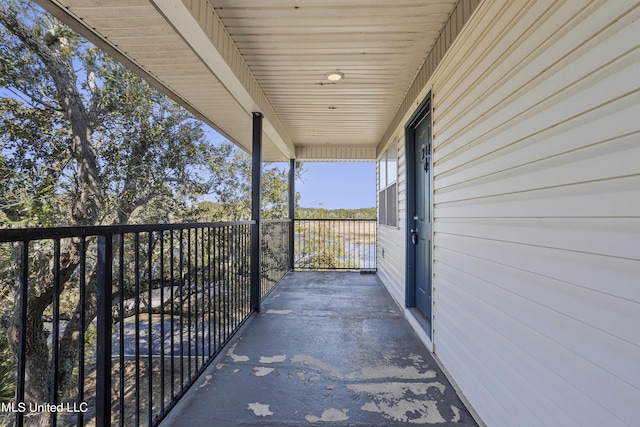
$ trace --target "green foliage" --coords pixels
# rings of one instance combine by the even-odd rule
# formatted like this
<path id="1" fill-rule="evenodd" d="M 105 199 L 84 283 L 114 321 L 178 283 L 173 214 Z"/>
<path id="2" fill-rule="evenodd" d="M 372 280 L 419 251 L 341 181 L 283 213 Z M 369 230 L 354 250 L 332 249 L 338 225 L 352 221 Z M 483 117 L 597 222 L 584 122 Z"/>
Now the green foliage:
<path id="1" fill-rule="evenodd" d="M 296 210 L 296 218 L 309 219 L 376 219 L 376 207 L 355 209 L 335 209 L 313 208 L 308 208 L 298 207 Z"/>
<path id="2" fill-rule="evenodd" d="M 68 148 L 70 135 L 69 128 L 63 117 L 55 88 L 46 68 L 39 57 L 6 28 L 0 26 L 0 59 L 2 96 L 0 96 L 0 181 L 3 190 L 0 194 L 0 206 L 6 215 L 4 226 L 54 225 L 52 218 L 59 216 L 61 205 L 52 201 L 50 196 L 60 191 L 59 182 L 71 158 Z M 33 36 L 43 39 L 48 30 L 61 27 L 51 17 L 44 15 L 32 3 L 10 2 L 19 19 L 30 23 Z M 68 53 L 77 45 L 79 38 L 68 31 L 63 33 Z"/>
<path id="3" fill-rule="evenodd" d="M 210 194 L 216 199 L 218 203 L 206 202 L 199 205 L 200 219 L 207 221 L 248 220 L 251 215 L 251 181 L 252 177 L 251 158 L 248 154 L 229 143 L 226 142 L 210 149 L 209 170 L 211 177 L 211 183 Z M 262 218 L 267 219 L 288 218 L 288 168 L 276 163 L 265 163 L 262 167 Z M 301 166 L 296 172 L 301 173 Z M 299 199 L 298 193 L 295 199 Z"/>
<path id="4" fill-rule="evenodd" d="M 97 217 L 100 224 L 128 222 L 137 210 L 136 221 L 146 221 L 147 216 L 154 219 L 172 220 L 169 215 L 159 215 L 157 204 L 177 206 L 176 213 L 184 209 L 207 190 L 208 179 L 203 178 L 209 147 L 202 124 L 189 113 L 111 58 L 29 3 L 22 3 L 9 10 L 22 22 L 29 25 L 29 31 L 52 48 L 54 41 L 62 46 L 54 52 L 75 70 L 66 84 L 76 86 L 89 122 L 90 150 L 95 154 L 102 199 L 99 204 L 102 208 Z M 0 208 L 5 214 L 4 226 L 39 226 L 72 225 L 71 208 L 81 199 L 85 183 L 79 175 L 79 166 L 87 158 L 79 157 L 73 146 L 74 129 L 54 77 L 55 70 L 12 33 L 16 30 L 0 27 L 0 67 L 4 72 L 0 81 L 0 173 Z M 152 201 L 156 201 L 156 209 L 142 209 Z"/>
<path id="5" fill-rule="evenodd" d="M 0 403 L 9 403 L 14 401 L 16 383 L 15 379 L 16 365 L 16 357 L 9 344 L 3 325 L 0 330 Z M 0 313 L 5 313 L 9 311 L 12 298 L 8 281 L 9 277 L 7 268 L 0 269 Z M 10 248 L 8 244 L 0 244 L 0 259 L 7 259 L 10 255 Z M 0 427 L 9 421 L 3 419 L 0 413 Z"/>
<path id="6" fill-rule="evenodd" d="M 7 342 L 5 334 L 0 334 L 0 403 L 9 403 L 15 400 L 15 389 L 16 383 L 14 373 L 15 375 L 16 363 L 15 356 L 11 350 Z"/>
<path id="7" fill-rule="evenodd" d="M 110 195 L 109 206 L 113 209 L 121 209 L 115 215 L 123 222 L 128 208 L 144 206 L 154 200 L 157 206 L 148 215 L 160 223 L 171 220 L 170 216 L 159 218 L 158 205 L 173 206 L 178 211 L 207 191 L 208 182 L 203 173 L 211 147 L 205 137 L 202 123 L 196 120 L 185 110 L 110 58 L 101 61 L 102 66 L 95 74 L 104 81 L 102 100 L 107 112 L 100 128 L 101 156 L 103 180 L 114 190 Z M 138 215 L 139 220 L 144 220 L 145 215 Z"/>

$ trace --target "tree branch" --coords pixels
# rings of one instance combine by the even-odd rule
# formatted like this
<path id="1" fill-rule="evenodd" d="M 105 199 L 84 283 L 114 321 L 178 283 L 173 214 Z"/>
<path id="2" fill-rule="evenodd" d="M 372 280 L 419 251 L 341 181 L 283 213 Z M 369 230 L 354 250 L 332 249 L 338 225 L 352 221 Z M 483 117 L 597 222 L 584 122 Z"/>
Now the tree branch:
<path id="1" fill-rule="evenodd" d="M 49 30 L 42 41 L 34 31 L 33 31 L 17 18 L 17 11 L 0 3 L 0 22 L 41 59 L 48 71 L 54 83 L 59 102 L 71 126 L 73 136 L 71 149 L 78 162 L 78 174 L 80 195 L 72 210 L 72 217 L 74 225 L 93 225 L 98 217 L 103 197 L 98 170 L 97 157 L 91 140 L 92 136 L 92 127 L 80 93 L 76 83 L 76 77 L 69 57 L 63 53 L 63 48 L 67 43 L 66 38 L 58 35 L 58 27 Z"/>

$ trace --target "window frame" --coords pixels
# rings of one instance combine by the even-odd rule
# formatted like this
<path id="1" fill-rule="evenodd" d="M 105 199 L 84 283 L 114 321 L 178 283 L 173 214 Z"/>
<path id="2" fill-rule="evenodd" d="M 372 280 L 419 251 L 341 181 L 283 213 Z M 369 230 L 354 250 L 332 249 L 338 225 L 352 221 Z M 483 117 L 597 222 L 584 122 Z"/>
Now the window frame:
<path id="1" fill-rule="evenodd" d="M 397 228 L 399 225 L 398 216 L 398 148 L 397 142 L 395 138 L 378 161 L 378 224 Z"/>

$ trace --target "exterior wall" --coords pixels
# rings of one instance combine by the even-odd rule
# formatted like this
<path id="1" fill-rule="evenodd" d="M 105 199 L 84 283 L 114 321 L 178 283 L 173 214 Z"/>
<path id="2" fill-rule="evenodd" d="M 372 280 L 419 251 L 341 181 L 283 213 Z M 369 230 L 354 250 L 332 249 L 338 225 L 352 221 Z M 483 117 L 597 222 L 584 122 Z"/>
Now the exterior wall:
<path id="1" fill-rule="evenodd" d="M 419 103 L 430 89 L 433 95 L 434 143 L 434 352 L 487 425 L 636 425 L 640 390 L 640 170 L 640 7 L 636 1 L 565 1 L 509 2 L 484 0 L 413 103 Z M 404 292 L 403 260 L 386 261 L 378 255 L 380 276 L 392 292 Z M 382 230 L 379 235 L 380 246 L 404 245 L 405 230 Z M 411 113 L 410 109 L 395 132 L 399 132 Z"/>
<path id="2" fill-rule="evenodd" d="M 405 307 L 406 261 L 406 162 L 404 126 L 409 118 L 426 95 L 425 90 L 427 84 L 443 58 L 478 6 L 480 0 L 460 0 L 445 24 L 432 50 L 427 56 L 413 83 L 409 89 L 392 122 L 377 149 L 378 160 L 385 151 L 391 141 L 396 140 L 398 151 L 398 227 L 379 226 L 377 240 L 378 251 L 377 256 L 378 273 L 393 297 L 401 307 Z M 425 343 L 432 346 L 428 334 L 418 331 Z M 408 318 L 417 327 L 420 323 L 414 322 L 411 314 L 407 311 Z"/>
<path id="3" fill-rule="evenodd" d="M 398 198 L 398 227 L 393 227 L 379 224 L 377 228 L 377 266 L 379 275 L 392 296 L 400 306 L 404 308 L 406 248 L 405 246 L 406 224 L 406 163 L 404 147 L 404 131 L 393 137 L 397 142 L 397 148 L 398 174 L 397 178 Z M 379 174 L 379 162 L 376 173 Z M 378 188 L 378 199 L 380 189 Z"/>

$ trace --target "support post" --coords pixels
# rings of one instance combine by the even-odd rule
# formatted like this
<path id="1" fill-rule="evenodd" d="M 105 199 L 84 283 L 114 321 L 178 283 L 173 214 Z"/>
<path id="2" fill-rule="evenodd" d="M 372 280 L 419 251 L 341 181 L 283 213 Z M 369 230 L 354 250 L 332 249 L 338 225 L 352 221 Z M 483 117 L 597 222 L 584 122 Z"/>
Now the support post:
<path id="1" fill-rule="evenodd" d="M 97 321 L 96 354 L 96 425 L 108 427 L 111 425 L 111 358 L 112 354 L 111 343 L 113 338 L 111 329 L 112 319 L 111 302 L 112 290 L 112 269 L 113 235 L 102 235 L 97 238 L 97 269 L 96 300 L 97 308 L 96 317 Z"/>
<path id="2" fill-rule="evenodd" d="M 294 271 L 295 237 L 295 229 L 294 225 L 295 219 L 295 193 L 296 195 L 295 187 L 296 159 L 290 159 L 289 179 L 288 183 L 289 187 L 289 195 L 288 199 L 289 203 L 289 221 L 290 219 L 289 228 L 289 269 Z"/>
<path id="3" fill-rule="evenodd" d="M 262 188 L 261 184 L 262 172 L 262 121 L 263 117 L 261 113 L 253 112 L 253 119 L 252 148 L 252 187 L 251 218 L 254 222 L 251 226 L 251 251 L 250 294 L 251 310 L 260 312 L 261 254 L 261 240 L 260 236 L 261 220 L 261 200 Z"/>
<path id="4" fill-rule="evenodd" d="M 21 326 L 18 333 L 17 371 L 16 394 L 16 404 L 24 404 L 25 400 L 26 364 L 27 335 L 28 309 L 27 299 L 28 297 L 29 271 L 29 241 L 22 241 L 20 248 L 21 259 L 20 264 L 20 284 L 19 313 Z M 15 427 L 24 427 L 24 414 L 21 410 L 16 413 Z"/>

